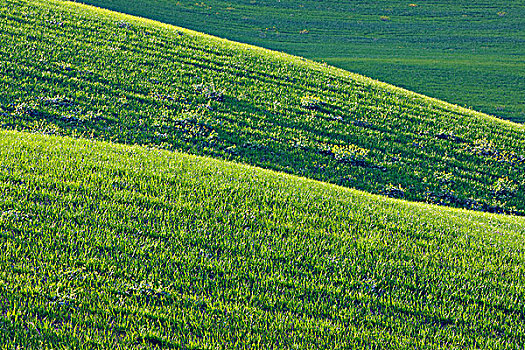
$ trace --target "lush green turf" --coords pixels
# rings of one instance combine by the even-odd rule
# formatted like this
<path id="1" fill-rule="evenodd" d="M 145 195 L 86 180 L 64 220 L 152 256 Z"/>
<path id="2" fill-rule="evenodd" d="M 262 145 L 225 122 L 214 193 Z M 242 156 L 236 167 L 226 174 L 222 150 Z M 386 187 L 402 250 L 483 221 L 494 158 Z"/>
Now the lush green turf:
<path id="1" fill-rule="evenodd" d="M 166 25 L 65 2 L 0 0 L 0 127 L 66 135 L 90 137 L 122 143 L 148 145 L 231 159 L 280 171 L 396 197 L 495 212 L 525 213 L 525 135 L 523 126 L 503 121 L 383 84 L 334 68 L 278 53 L 226 41 Z"/>
<path id="2" fill-rule="evenodd" d="M 473 107 L 478 110 L 520 122 L 525 122 L 525 8 L 521 0 L 443 1 L 413 1 L 413 7 L 410 1 L 390 0 L 373 1 L 309 0 L 304 1 L 288 0 L 262 1 L 242 0 L 238 1 L 220 0 L 79 0 L 84 2 L 173 24 L 318 60 L 324 60 L 334 65 L 450 102 Z"/>
<path id="3" fill-rule="evenodd" d="M 241 165 L 160 150 L 14 132 L 1 131 L 0 140 L 0 348 L 111 348 L 150 347 L 196 349 L 237 348 L 316 349 L 359 348 L 494 348 L 521 349 L 525 343 L 525 284 L 524 218 L 512 217 L 397 201 L 323 183 Z"/>
<path id="4" fill-rule="evenodd" d="M 0 127 L 21 131 L 0 131 L 0 349 L 74 348 L 79 349 L 177 348 L 182 349 L 258 348 L 264 349 L 411 348 L 522 348 L 525 343 L 525 218 L 500 215 L 401 201 L 281 173 L 287 172 L 398 197 L 493 211 L 525 213 L 525 137 L 523 127 L 383 84 L 327 66 L 153 22 L 59 1 L 0 0 Z M 274 169 L 280 172 L 181 153 L 175 150 L 222 157 Z M 97 139 L 132 144 L 136 146 L 101 142 Z"/>

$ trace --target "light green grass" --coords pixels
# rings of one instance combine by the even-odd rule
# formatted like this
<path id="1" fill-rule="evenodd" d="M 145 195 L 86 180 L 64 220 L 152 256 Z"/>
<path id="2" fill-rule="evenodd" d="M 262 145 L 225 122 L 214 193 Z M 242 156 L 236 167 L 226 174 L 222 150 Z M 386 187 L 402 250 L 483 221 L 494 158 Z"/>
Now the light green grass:
<path id="1" fill-rule="evenodd" d="M 410 7 L 411 1 L 389 0 L 371 1 L 311 0 L 249 1 L 209 0 L 205 1 L 183 0 L 80 0 L 83 2 L 127 13 L 150 18 L 243 42 L 250 43 L 322 61 L 431 96 L 520 122 L 525 122 L 525 32 L 524 28 L 525 8 L 520 0 L 444 1 L 413 1 L 418 7 Z M 382 15 L 389 18 L 385 21 L 381 20 Z"/>
<path id="2" fill-rule="evenodd" d="M 64 348 L 87 349 L 172 348 L 195 349 L 235 348 L 330 349 L 358 347 L 451 349 L 482 348 L 520 349 L 525 344 L 524 309 L 524 219 L 399 201 L 323 183 L 238 164 L 165 151 L 66 138 L 0 131 L 0 348 Z"/>
<path id="3" fill-rule="evenodd" d="M 412 200 L 494 212 L 525 214 L 525 135 L 523 126 L 452 105 L 363 77 L 346 71 L 285 54 L 219 39 L 169 25 L 67 2 L 49 1 L 0 1 L 0 123 L 0 127 L 62 135 L 80 136 L 121 143 L 146 145 L 233 160 L 376 193 Z"/>

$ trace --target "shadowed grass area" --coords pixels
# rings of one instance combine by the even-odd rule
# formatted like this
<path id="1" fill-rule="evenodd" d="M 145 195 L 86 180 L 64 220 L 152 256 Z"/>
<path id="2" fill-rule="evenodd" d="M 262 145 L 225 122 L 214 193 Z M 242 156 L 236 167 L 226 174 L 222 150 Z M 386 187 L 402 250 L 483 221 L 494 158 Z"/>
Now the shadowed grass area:
<path id="1" fill-rule="evenodd" d="M 15 132 L 0 132 L 0 341 L 3 348 L 186 348 L 341 348 L 371 346 L 386 348 L 512 348 L 524 343 L 524 219 L 399 201 L 239 164 L 159 150 Z"/>
<path id="2" fill-rule="evenodd" d="M 138 144 L 228 159 L 398 198 L 492 212 L 525 214 L 525 135 L 521 125 L 503 121 L 331 67 L 284 54 L 219 39 L 168 25 L 67 2 L 47 1 L 1 1 L 0 14 L 0 89 L 0 127 L 62 135 L 80 136 L 129 144 Z"/>

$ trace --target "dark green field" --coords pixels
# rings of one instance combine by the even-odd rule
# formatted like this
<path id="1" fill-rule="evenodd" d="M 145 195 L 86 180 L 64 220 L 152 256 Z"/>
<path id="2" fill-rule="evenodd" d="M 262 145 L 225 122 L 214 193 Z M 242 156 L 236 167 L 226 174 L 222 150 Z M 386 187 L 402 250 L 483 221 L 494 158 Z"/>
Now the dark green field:
<path id="1" fill-rule="evenodd" d="M 485 0 L 479 1 L 409 1 L 389 0 L 373 1 L 309 0 L 305 1 L 283 0 L 278 1 L 178 0 L 80 0 L 82 2 L 150 18 L 227 38 L 294 54 L 317 60 L 323 60 L 333 65 L 430 96 L 519 122 L 525 122 L 525 8 L 522 1 Z"/>
<path id="2" fill-rule="evenodd" d="M 525 218 L 492 212 L 525 215 L 525 135 L 523 126 L 433 99 L 323 64 L 253 46 L 227 41 L 170 25 L 68 2 L 49 0 L 0 0 L 0 167 L 0 349 L 460 349 L 523 349 L 525 342 Z"/>

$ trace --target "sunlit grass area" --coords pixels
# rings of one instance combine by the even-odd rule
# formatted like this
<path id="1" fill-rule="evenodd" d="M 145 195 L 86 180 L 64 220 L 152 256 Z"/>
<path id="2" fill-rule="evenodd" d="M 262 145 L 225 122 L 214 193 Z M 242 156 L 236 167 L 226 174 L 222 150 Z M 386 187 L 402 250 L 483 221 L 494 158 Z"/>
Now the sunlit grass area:
<path id="1" fill-rule="evenodd" d="M 512 348 L 524 343 L 523 311 L 524 289 L 524 218 L 504 216 L 404 202 L 243 165 L 160 150 L 13 132 L 0 132 L 0 296 L 0 338 L 4 348 L 70 347 L 75 348 L 264 348 L 340 348 L 374 346 L 385 348 L 416 347 L 427 348 Z"/>

